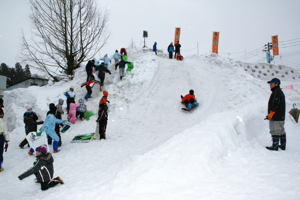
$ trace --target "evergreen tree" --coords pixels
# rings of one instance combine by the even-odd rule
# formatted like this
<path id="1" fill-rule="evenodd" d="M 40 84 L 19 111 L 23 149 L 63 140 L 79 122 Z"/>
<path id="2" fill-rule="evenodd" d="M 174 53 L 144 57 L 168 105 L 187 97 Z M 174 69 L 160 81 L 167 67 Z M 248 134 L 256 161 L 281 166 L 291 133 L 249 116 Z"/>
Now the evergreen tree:
<path id="1" fill-rule="evenodd" d="M 15 82 L 19 82 L 24 80 L 25 78 L 25 73 L 20 63 L 19 62 L 15 64 Z"/>
<path id="2" fill-rule="evenodd" d="M 24 76 L 25 74 L 25 79 L 32 77 L 31 76 L 30 68 L 28 64 L 25 66 L 25 69 L 24 74 L 25 72 Z"/>
<path id="3" fill-rule="evenodd" d="M 0 69 L 0 75 L 2 75 L 8 77 L 9 77 L 9 70 L 8 66 L 4 63 L 2 63 Z"/>

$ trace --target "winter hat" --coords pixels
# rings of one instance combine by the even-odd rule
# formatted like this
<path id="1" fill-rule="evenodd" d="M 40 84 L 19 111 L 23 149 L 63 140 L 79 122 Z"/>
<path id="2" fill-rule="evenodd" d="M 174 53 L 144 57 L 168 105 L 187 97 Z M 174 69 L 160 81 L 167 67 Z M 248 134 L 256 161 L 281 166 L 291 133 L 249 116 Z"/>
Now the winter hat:
<path id="1" fill-rule="evenodd" d="M 194 90 L 190 90 L 189 93 L 190 95 L 194 95 Z"/>
<path id="2" fill-rule="evenodd" d="M 107 57 L 107 55 L 106 53 L 104 57 Z"/>
<path id="3" fill-rule="evenodd" d="M 26 116 L 34 115 L 34 112 L 30 109 L 29 108 L 26 112 Z"/>
<path id="4" fill-rule="evenodd" d="M 108 93 L 105 89 L 103 92 L 103 95 L 107 97 L 108 95 Z"/>
<path id="5" fill-rule="evenodd" d="M 57 109 L 55 105 L 56 104 L 50 103 L 49 105 L 50 113 L 55 114 L 55 113 Z"/>
<path id="6" fill-rule="evenodd" d="M 36 151 L 42 152 L 40 153 L 44 154 L 47 154 L 47 146 L 46 145 L 42 145 L 38 147 L 37 146 Z"/>
<path id="7" fill-rule="evenodd" d="M 98 66 L 100 65 L 100 62 L 99 61 L 95 61 L 95 64 L 93 65 Z"/>
<path id="8" fill-rule="evenodd" d="M 96 58 L 95 57 L 91 60 L 96 61 Z"/>
<path id="9" fill-rule="evenodd" d="M 270 84 L 271 83 L 278 83 L 279 86 L 281 82 L 280 81 L 278 78 L 274 78 L 272 79 L 273 80 L 266 82 Z"/>
<path id="10" fill-rule="evenodd" d="M 115 51 L 118 52 L 118 50 Z"/>

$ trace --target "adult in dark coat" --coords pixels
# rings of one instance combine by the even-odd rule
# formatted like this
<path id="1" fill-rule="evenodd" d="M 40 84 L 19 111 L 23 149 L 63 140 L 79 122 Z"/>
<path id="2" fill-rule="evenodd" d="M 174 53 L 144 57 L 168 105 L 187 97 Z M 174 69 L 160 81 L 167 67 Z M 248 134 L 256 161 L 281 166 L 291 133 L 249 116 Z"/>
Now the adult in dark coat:
<path id="1" fill-rule="evenodd" d="M 106 104 L 100 104 L 99 107 L 98 116 L 97 120 L 99 124 L 99 131 L 100 139 L 106 139 L 106 131 L 108 116 L 107 112 L 107 108 Z"/>
<path id="2" fill-rule="evenodd" d="M 177 54 L 181 55 L 180 54 L 180 50 L 181 46 L 179 43 L 179 41 L 177 41 L 177 43 L 175 45 L 175 53 L 174 58 L 176 59 Z"/>
<path id="3" fill-rule="evenodd" d="M 286 133 L 284 128 L 285 118 L 286 103 L 285 102 L 285 96 L 283 92 L 280 88 L 280 80 L 277 78 L 273 78 L 272 80 L 267 82 L 270 84 L 270 88 L 272 92 L 268 104 L 268 114 L 266 118 L 270 121 L 269 122 L 270 133 L 272 137 L 273 142 L 272 146 L 268 147 L 265 147 L 269 150 L 278 150 L 278 147 L 285 151 L 286 145 Z M 280 140 L 280 144 L 279 146 L 279 142 Z"/>
<path id="4" fill-rule="evenodd" d="M 168 47 L 169 57 L 171 60 L 173 58 L 173 54 L 174 48 L 172 41 Z"/>
<path id="5" fill-rule="evenodd" d="M 88 82 L 90 79 L 90 78 L 93 74 L 93 69 L 96 59 L 96 58 L 91 59 L 93 60 L 89 60 L 86 66 L 87 80 Z"/>
<path id="6" fill-rule="evenodd" d="M 37 125 L 42 124 L 45 122 L 43 121 L 39 121 L 38 123 L 38 117 L 35 112 L 32 111 L 32 109 L 28 109 L 24 114 L 23 116 L 23 120 L 25 124 L 25 132 L 27 136 L 30 132 L 37 132 Z M 26 144 L 28 144 L 28 142 L 25 137 L 25 139 L 19 144 L 19 147 L 23 149 Z M 34 152 L 33 149 L 29 149 L 31 150 L 27 153 L 32 154 Z"/>
<path id="7" fill-rule="evenodd" d="M 111 74 L 110 70 L 108 70 L 105 66 L 103 62 L 102 61 L 101 65 L 99 61 L 96 61 L 95 64 L 95 70 L 98 71 L 98 78 L 99 78 L 101 83 L 100 84 L 100 89 L 102 85 L 103 87 L 103 85 L 105 78 L 105 74 L 106 72 L 110 74 Z"/>
<path id="8" fill-rule="evenodd" d="M 36 152 L 37 156 L 36 155 L 36 160 L 34 163 L 33 167 L 32 167 L 18 177 L 21 180 L 33 174 L 36 176 L 37 182 L 41 183 L 41 190 L 46 190 L 58 184 L 59 183 L 64 184 L 64 183 L 60 177 L 57 177 L 53 179 L 54 170 L 53 168 L 53 164 L 54 160 L 51 154 L 52 153 L 47 153 L 47 148 L 44 146 L 40 146 L 36 148 Z"/>

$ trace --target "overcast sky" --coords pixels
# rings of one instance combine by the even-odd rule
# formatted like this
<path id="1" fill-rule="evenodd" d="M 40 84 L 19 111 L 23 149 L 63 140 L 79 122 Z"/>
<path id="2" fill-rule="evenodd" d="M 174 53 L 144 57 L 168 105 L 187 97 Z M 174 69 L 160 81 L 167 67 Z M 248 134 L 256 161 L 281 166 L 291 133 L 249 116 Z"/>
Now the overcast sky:
<path id="1" fill-rule="evenodd" d="M 251 51 L 261 48 L 265 44 L 271 41 L 271 36 L 278 35 L 279 41 L 279 51 L 281 56 L 276 57 L 276 64 L 284 64 L 299 68 L 300 40 L 300 0 L 209 0 L 97 0 L 100 11 L 108 10 L 110 14 L 109 19 L 108 28 L 112 34 L 107 44 L 100 52 L 97 58 L 106 54 L 111 56 L 115 50 L 124 47 L 128 47 L 132 40 L 138 46 L 143 46 L 143 30 L 147 30 L 149 36 L 146 40 L 146 45 L 151 48 L 155 40 L 158 44 L 158 48 L 165 51 L 170 42 L 174 41 L 175 27 L 182 27 L 180 42 L 182 46 L 182 52 L 183 56 L 197 54 L 197 42 L 199 45 L 199 55 L 211 51 L 212 35 L 213 31 L 220 31 L 219 50 L 221 56 L 233 58 L 240 58 L 240 60 L 250 62 L 266 62 L 264 54 L 250 55 Z M 30 24 L 29 20 L 30 8 L 29 0 L 0 0 L 0 44 L 1 48 L 0 63 L 5 63 L 12 68 L 19 59 L 22 30 L 24 30 L 28 38 L 30 38 Z"/>

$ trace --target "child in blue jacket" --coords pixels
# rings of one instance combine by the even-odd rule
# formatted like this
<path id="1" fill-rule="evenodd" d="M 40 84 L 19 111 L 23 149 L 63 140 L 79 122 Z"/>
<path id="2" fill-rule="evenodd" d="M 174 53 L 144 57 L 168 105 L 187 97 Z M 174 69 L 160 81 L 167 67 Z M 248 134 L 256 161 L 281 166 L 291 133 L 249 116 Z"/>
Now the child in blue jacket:
<path id="1" fill-rule="evenodd" d="M 57 153 L 61 150 L 58 150 L 59 141 L 60 139 L 55 130 L 55 128 L 56 124 L 60 124 L 65 122 L 66 120 L 57 119 L 55 115 L 57 111 L 57 109 L 55 106 L 51 106 L 50 111 L 49 111 L 44 123 L 41 129 L 41 133 L 42 132 L 45 130 L 47 135 L 51 137 L 54 140 L 53 145 L 53 149 L 54 153 Z"/>
<path id="2" fill-rule="evenodd" d="M 107 55 L 106 53 L 105 56 L 99 60 L 103 60 L 104 62 L 105 67 L 108 69 L 108 63 L 109 61 L 111 64 L 111 59 L 108 58 Z"/>

